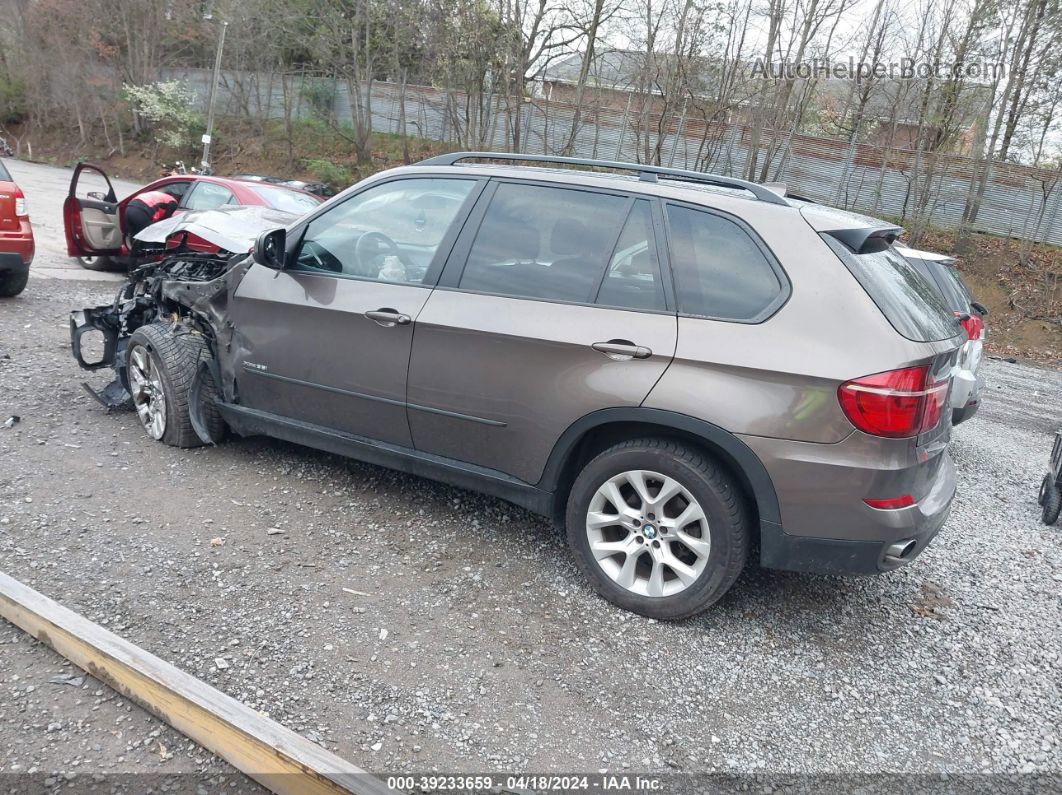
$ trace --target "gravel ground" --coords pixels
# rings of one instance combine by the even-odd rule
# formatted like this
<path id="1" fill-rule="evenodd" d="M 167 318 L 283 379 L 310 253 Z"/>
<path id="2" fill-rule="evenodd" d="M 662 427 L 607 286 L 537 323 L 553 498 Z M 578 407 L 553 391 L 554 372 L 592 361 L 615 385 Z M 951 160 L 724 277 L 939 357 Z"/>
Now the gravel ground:
<path id="1" fill-rule="evenodd" d="M 1040 525 L 1035 497 L 1055 427 L 1062 427 L 1062 374 L 1013 364 L 986 362 L 989 386 L 980 415 L 956 430 L 953 447 L 962 485 L 951 517 L 935 544 L 913 565 L 887 576 L 847 579 L 772 572 L 750 567 L 727 597 L 704 616 L 681 623 L 658 623 L 616 610 L 593 595 L 574 568 L 561 534 L 539 518 L 499 501 L 264 438 L 236 440 L 214 449 L 179 451 L 150 441 L 130 413 L 108 415 L 78 388 L 84 377 L 68 354 L 67 310 L 108 301 L 114 286 L 70 281 L 32 281 L 23 297 L 0 304 L 0 414 L 23 419 L 0 435 L 0 568 L 361 766 L 378 773 L 441 771 L 883 773 L 1062 773 L 1062 530 Z M 194 772 L 214 781 L 231 771 L 89 679 L 79 688 L 47 682 L 71 667 L 6 625 L 0 631 L 0 770 L 168 770 Z M 177 752 L 161 761 L 156 742 Z"/>

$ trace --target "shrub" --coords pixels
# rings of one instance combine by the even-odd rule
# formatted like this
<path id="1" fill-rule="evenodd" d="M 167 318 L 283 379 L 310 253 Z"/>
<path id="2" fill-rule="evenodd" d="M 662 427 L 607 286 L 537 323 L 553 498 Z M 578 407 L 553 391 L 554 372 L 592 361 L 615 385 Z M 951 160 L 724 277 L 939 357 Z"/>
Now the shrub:
<path id="1" fill-rule="evenodd" d="M 127 84 L 123 85 L 123 96 L 130 104 L 139 117 L 150 124 L 158 142 L 168 147 L 181 148 L 194 142 L 194 134 L 203 128 L 202 116 L 191 107 L 197 98 L 194 92 L 186 83 L 178 81 L 166 81 L 139 86 Z"/>

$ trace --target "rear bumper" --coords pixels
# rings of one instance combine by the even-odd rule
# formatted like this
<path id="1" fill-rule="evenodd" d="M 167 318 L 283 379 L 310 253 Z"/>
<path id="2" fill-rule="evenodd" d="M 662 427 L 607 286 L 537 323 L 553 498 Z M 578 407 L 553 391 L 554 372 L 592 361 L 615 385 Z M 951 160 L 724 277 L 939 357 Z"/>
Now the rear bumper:
<path id="1" fill-rule="evenodd" d="M 784 532 L 778 526 L 768 539 L 764 534 L 765 525 L 761 527 L 761 565 L 766 568 L 824 574 L 846 575 L 875 574 L 896 569 L 914 560 L 930 543 L 944 525 L 950 512 L 950 502 L 947 508 L 923 521 L 914 532 L 896 542 L 860 541 L 794 536 Z"/>
<path id="2" fill-rule="evenodd" d="M 9 271 L 24 270 L 30 266 L 35 254 L 35 243 L 31 226 L 28 220 L 22 220 L 18 231 L 0 231 L 0 271 Z"/>
<path id="3" fill-rule="evenodd" d="M 836 445 L 812 445 L 788 441 L 744 438 L 761 458 L 774 483 L 779 501 L 782 524 L 761 523 L 760 556 L 763 567 L 830 574 L 866 574 L 892 570 L 915 559 L 928 545 L 947 520 L 956 490 L 955 467 L 946 449 L 915 448 L 912 440 L 879 440 L 858 434 Z M 916 504 L 900 509 L 878 510 L 865 504 L 863 498 L 889 498 L 912 494 Z"/>
<path id="4" fill-rule="evenodd" d="M 23 273 L 29 270 L 32 254 L 29 260 L 24 260 L 20 254 L 9 252 L 0 252 L 0 273 L 7 273 L 12 272 Z"/>

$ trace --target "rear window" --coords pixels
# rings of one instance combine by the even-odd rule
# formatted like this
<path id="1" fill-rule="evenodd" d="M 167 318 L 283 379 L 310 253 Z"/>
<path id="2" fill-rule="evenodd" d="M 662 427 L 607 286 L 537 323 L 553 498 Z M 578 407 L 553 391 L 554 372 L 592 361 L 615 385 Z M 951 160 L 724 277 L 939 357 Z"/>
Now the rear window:
<path id="1" fill-rule="evenodd" d="M 969 299 L 963 290 L 960 283 L 955 278 L 951 270 L 948 266 L 938 263 L 931 263 L 930 266 L 936 279 L 937 284 L 949 309 L 967 314 L 970 310 Z"/>
<path id="2" fill-rule="evenodd" d="M 0 181 L 12 181 L 10 176 L 2 162 L 0 162 Z"/>
<path id="3" fill-rule="evenodd" d="M 898 333 L 913 341 L 924 342 L 948 339 L 962 333 L 962 329 L 953 313 L 944 303 L 938 292 L 912 264 L 890 246 L 874 253 L 857 254 L 829 234 L 821 234 L 824 240 L 837 255 L 874 301 Z"/>

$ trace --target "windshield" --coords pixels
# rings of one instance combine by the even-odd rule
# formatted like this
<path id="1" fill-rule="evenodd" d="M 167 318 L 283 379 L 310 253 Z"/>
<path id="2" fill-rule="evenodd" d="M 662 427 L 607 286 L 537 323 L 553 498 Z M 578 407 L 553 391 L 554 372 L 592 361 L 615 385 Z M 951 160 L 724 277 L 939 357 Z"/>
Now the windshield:
<path id="1" fill-rule="evenodd" d="M 313 196 L 281 188 L 257 184 L 251 186 L 251 190 L 268 203 L 273 209 L 299 214 L 304 214 L 317 207 L 320 202 Z"/>

